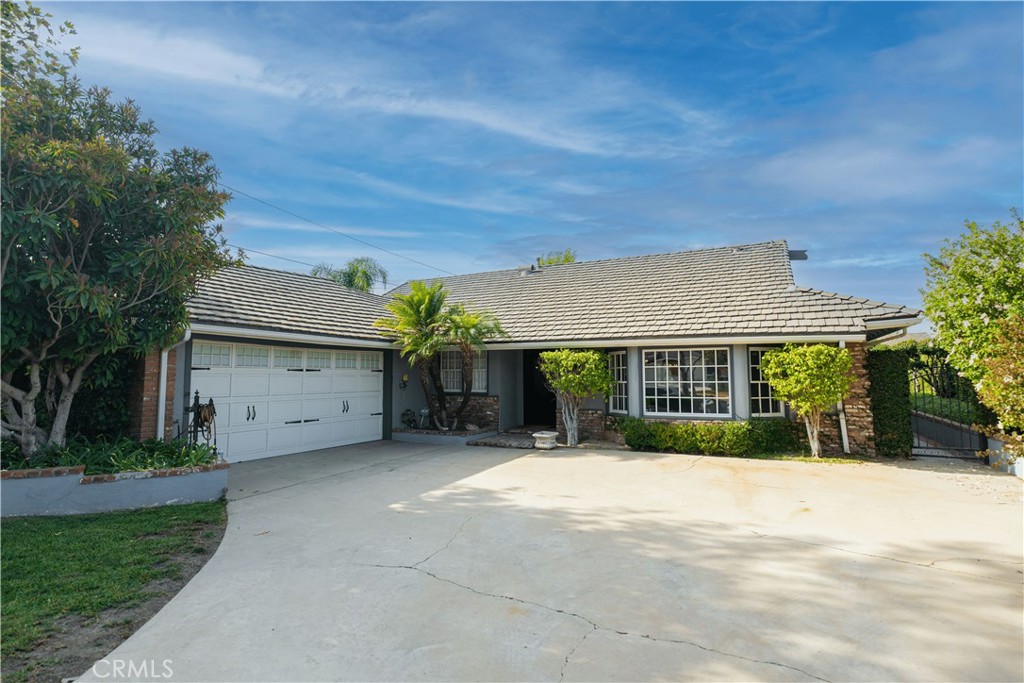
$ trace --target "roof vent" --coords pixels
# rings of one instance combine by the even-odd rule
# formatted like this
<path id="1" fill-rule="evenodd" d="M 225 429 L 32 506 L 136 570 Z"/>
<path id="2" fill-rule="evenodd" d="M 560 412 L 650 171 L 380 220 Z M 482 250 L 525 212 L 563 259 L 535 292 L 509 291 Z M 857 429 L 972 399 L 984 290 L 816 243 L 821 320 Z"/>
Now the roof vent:
<path id="1" fill-rule="evenodd" d="M 524 276 L 541 271 L 541 266 L 534 264 L 529 265 L 525 265 L 518 268 L 520 276 Z"/>
<path id="2" fill-rule="evenodd" d="M 808 260 L 807 250 L 788 250 L 789 259 L 792 261 L 804 261 Z"/>

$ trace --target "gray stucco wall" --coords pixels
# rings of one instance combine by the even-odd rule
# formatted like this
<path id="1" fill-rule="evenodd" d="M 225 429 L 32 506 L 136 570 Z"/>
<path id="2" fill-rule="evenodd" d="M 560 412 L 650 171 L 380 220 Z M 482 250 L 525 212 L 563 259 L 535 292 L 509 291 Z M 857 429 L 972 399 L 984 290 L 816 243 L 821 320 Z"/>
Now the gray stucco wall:
<path id="1" fill-rule="evenodd" d="M 115 481 L 86 484 L 79 483 L 81 475 L 73 475 L 19 479 L 4 479 L 0 484 L 0 517 L 81 514 L 134 509 L 173 504 L 211 501 L 219 499 L 227 489 L 228 468 L 175 476 L 153 477 L 144 472 L 123 474 Z"/>
<path id="2" fill-rule="evenodd" d="M 428 407 L 424 396 L 418 374 L 405 359 L 403 359 L 398 351 L 392 351 L 393 362 L 392 385 L 392 410 L 391 419 L 392 427 L 396 429 L 405 427 L 401 421 L 402 413 L 407 409 L 413 410 L 418 416 L 421 409 Z M 402 377 L 407 375 L 407 384 L 406 388 L 401 388 Z"/>

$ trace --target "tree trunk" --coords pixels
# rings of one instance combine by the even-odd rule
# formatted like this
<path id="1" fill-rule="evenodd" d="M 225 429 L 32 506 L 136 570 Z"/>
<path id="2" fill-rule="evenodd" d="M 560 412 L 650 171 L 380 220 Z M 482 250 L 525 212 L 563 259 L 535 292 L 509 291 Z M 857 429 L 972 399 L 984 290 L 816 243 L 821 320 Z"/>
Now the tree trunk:
<path id="1" fill-rule="evenodd" d="M 3 402 L 3 410 L 6 420 L 3 425 L 3 431 L 11 436 L 19 443 L 22 454 L 27 460 L 35 454 L 46 440 L 46 433 L 38 427 L 35 401 L 42 389 L 40 361 L 29 361 L 29 379 L 30 387 L 28 392 L 13 386 L 13 373 L 7 374 L 2 384 Z"/>
<path id="2" fill-rule="evenodd" d="M 430 369 L 430 361 L 419 361 L 416 365 L 425 399 L 427 401 L 430 421 L 436 424 L 437 416 L 441 411 L 434 392 Z"/>
<path id="3" fill-rule="evenodd" d="M 805 423 L 812 455 L 812 457 L 819 458 L 821 453 L 820 442 L 820 423 L 821 415 L 819 411 L 813 411 L 812 413 L 804 416 Z"/>
<path id="4" fill-rule="evenodd" d="M 440 356 L 434 356 L 429 363 L 429 375 L 436 399 L 438 408 L 437 413 L 433 416 L 436 427 L 443 431 L 449 429 L 447 410 L 447 403 L 446 396 L 441 378 Z"/>
<path id="5" fill-rule="evenodd" d="M 471 398 L 473 382 L 473 369 L 474 361 L 473 357 L 474 353 L 473 348 L 461 349 L 462 365 L 462 395 L 461 400 L 454 413 L 452 429 L 457 425 L 468 405 Z"/>
<path id="6" fill-rule="evenodd" d="M 578 445 L 579 441 L 578 437 L 579 415 L 579 411 L 581 404 L 574 401 L 567 394 L 563 394 L 559 397 L 562 404 L 562 411 L 563 421 L 566 431 L 567 445 L 571 447 Z"/>
<path id="7" fill-rule="evenodd" d="M 75 370 L 69 377 L 66 368 L 61 361 L 55 364 L 53 371 L 57 376 L 61 384 L 61 389 L 54 414 L 53 421 L 48 441 L 48 445 L 61 446 L 65 445 L 67 423 L 70 413 L 71 406 L 74 398 L 81 385 L 85 372 L 98 355 L 94 354 L 88 356 Z M 159 435 L 161 439 L 163 435 Z"/>

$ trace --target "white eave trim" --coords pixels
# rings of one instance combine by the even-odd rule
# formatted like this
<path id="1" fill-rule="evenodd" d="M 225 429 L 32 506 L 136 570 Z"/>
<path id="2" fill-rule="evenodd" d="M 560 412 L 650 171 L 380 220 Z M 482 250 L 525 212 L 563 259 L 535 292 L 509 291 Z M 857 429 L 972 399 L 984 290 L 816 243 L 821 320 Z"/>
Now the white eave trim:
<path id="1" fill-rule="evenodd" d="M 865 329 L 869 330 L 894 328 L 904 328 L 912 326 L 922 322 L 924 318 L 918 317 L 912 318 L 896 318 L 896 319 L 865 321 Z"/>
<path id="2" fill-rule="evenodd" d="M 754 345 L 798 343 L 866 342 L 866 334 L 835 334 L 805 335 L 686 337 L 660 338 L 572 340 L 527 342 L 490 342 L 485 346 L 490 350 L 500 350 L 572 348 L 625 347 L 636 347 L 653 348 L 669 346 L 730 345 L 744 344 Z"/>
<path id="3" fill-rule="evenodd" d="M 325 345 L 380 349 L 393 349 L 397 347 L 391 342 L 384 340 L 378 341 L 346 337 L 296 333 L 242 327 L 206 324 L 202 323 L 194 323 L 190 325 L 193 334 L 240 337 L 271 341 L 284 341 Z"/>

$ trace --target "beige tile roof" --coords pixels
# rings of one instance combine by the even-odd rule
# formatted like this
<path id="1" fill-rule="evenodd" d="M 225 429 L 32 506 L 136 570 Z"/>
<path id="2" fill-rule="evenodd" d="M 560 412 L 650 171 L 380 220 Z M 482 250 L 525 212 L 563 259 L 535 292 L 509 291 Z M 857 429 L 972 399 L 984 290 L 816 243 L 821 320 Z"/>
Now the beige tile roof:
<path id="1" fill-rule="evenodd" d="M 891 320 L 893 329 L 903 327 L 920 312 L 904 307 L 795 286 L 786 242 L 774 242 L 548 266 L 534 272 L 507 270 L 441 278 L 450 292 L 451 300 L 494 312 L 509 334 L 509 342 L 572 341 L 722 336 L 864 334 L 867 322 Z M 407 283 L 394 291 L 408 291 Z"/>
<path id="2" fill-rule="evenodd" d="M 222 270 L 211 279 L 201 284 L 198 296 L 189 302 L 190 321 L 200 323 L 346 338 L 382 340 L 372 323 L 387 314 L 384 308 L 387 298 L 378 295 L 354 291 L 327 279 L 246 265 Z"/>

